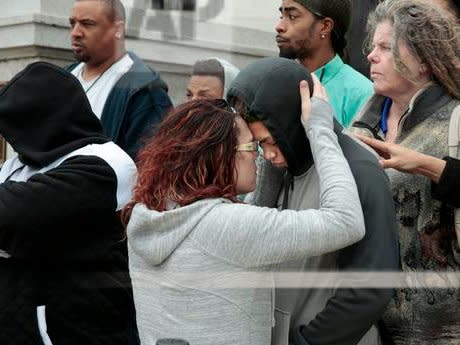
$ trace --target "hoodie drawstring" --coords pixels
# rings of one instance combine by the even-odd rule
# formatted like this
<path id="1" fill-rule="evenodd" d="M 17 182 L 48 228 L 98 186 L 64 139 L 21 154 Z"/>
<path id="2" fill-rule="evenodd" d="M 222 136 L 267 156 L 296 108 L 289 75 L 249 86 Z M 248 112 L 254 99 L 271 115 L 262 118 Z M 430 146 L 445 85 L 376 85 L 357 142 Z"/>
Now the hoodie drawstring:
<path id="1" fill-rule="evenodd" d="M 292 174 L 288 171 L 286 171 L 283 180 L 284 193 L 282 205 L 282 210 L 286 209 L 288 208 L 289 190 L 289 189 L 293 190 L 294 188 L 294 179 Z"/>

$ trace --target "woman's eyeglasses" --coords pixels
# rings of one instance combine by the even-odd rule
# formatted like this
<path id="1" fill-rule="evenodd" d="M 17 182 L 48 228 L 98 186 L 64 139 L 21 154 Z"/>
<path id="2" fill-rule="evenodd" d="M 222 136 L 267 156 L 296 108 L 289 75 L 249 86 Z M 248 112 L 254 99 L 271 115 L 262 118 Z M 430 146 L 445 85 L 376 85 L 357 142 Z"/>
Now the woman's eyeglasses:
<path id="1" fill-rule="evenodd" d="M 259 142 L 257 141 L 252 141 L 252 142 L 241 144 L 235 146 L 235 150 L 238 152 L 257 152 L 259 147 Z"/>
<path id="2" fill-rule="evenodd" d="M 241 144 L 235 146 L 235 150 L 238 152 L 259 152 L 259 148 L 260 146 L 258 141 L 252 141 L 252 142 Z M 219 108 L 235 113 L 236 113 L 235 109 L 229 105 L 227 101 L 224 99 L 215 99 L 209 101 Z M 243 119 L 248 120 L 247 117 L 247 113 L 246 116 L 242 115 Z"/>

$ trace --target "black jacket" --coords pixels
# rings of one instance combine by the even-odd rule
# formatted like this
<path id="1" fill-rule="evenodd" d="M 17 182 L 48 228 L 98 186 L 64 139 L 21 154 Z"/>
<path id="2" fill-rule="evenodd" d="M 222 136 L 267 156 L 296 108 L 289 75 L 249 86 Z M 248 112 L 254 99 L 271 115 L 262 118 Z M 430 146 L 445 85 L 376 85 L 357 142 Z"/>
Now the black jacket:
<path id="1" fill-rule="evenodd" d="M 454 207 L 460 207 L 460 178 L 459 180 L 460 172 L 460 160 L 450 157 L 445 157 L 446 165 L 441 175 L 439 182 L 431 184 L 432 196 L 436 199 L 440 201 L 445 202 L 449 204 Z"/>
<path id="2" fill-rule="evenodd" d="M 5 162 L 0 173 L 0 338 L 1 345 L 41 345 L 47 336 L 54 345 L 79 344 L 138 344 L 130 279 L 128 274 L 125 235 L 117 211 L 129 200 L 136 170 L 134 163 L 123 151 L 104 136 L 99 120 L 93 113 L 78 80 L 57 66 L 41 62 L 32 64 L 10 81 L 0 92 L 0 132 L 19 155 Z"/>

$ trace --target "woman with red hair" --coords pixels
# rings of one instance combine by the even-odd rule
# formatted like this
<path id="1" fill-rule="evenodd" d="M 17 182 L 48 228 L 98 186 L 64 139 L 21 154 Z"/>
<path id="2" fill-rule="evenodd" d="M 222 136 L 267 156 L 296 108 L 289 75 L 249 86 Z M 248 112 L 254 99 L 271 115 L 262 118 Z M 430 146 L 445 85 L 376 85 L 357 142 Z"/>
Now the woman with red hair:
<path id="1" fill-rule="evenodd" d="M 315 88 L 314 98 L 310 101 L 307 84 L 304 80 L 300 85 L 302 100 L 302 122 L 312 145 L 313 154 L 321 181 L 321 208 L 316 210 L 293 211 L 256 207 L 239 202 L 236 195 L 254 191 L 256 180 L 256 164 L 258 146 L 243 119 L 230 110 L 224 100 L 198 100 L 183 104 L 168 115 L 160 126 L 156 135 L 141 151 L 138 157 L 139 176 L 132 201 L 124 211 L 128 237 L 130 266 L 140 339 L 143 345 L 154 345 L 160 338 L 182 338 L 199 345 L 239 344 L 264 345 L 270 343 L 273 320 L 273 276 L 269 273 L 257 273 L 281 262 L 319 255 L 347 246 L 361 239 L 364 234 L 364 223 L 354 179 L 343 156 L 332 128 L 332 107 L 323 100 L 325 93 L 319 81 Z"/>

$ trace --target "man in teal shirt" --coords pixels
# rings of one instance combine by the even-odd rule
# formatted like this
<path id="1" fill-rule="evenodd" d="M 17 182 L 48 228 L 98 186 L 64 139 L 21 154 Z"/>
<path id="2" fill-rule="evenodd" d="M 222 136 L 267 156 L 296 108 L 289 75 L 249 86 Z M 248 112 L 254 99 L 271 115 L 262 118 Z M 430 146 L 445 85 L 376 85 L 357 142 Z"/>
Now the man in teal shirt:
<path id="1" fill-rule="evenodd" d="M 337 119 L 344 127 L 348 127 L 362 107 L 373 93 L 373 83 L 363 75 L 342 61 L 343 52 L 346 45 L 345 37 L 350 23 L 352 5 L 350 0 L 283 0 L 279 9 L 281 16 L 276 28 L 277 33 L 276 38 L 280 57 L 296 59 L 310 71 L 314 71 L 326 89 Z"/>

